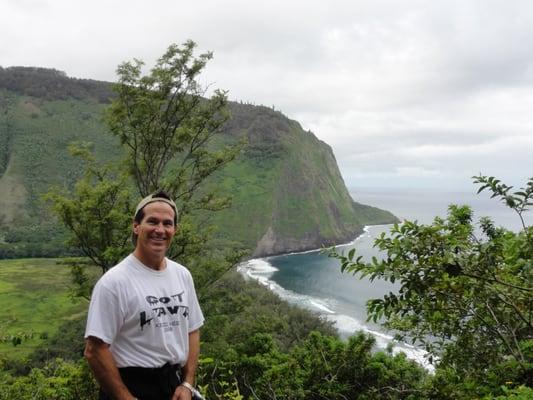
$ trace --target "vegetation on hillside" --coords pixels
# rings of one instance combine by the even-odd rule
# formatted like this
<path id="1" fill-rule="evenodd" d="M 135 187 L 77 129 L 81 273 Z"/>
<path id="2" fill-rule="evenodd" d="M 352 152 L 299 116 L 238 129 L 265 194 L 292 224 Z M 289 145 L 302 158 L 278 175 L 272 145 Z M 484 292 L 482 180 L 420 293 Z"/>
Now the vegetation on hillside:
<path id="1" fill-rule="evenodd" d="M 69 78 L 64 72 L 53 69 L 34 67 L 14 67 L 2 68 L 0 65 L 0 87 L 22 95 L 49 100 L 65 100 L 73 98 L 81 100 L 90 98 L 103 103 L 108 103 L 113 96 L 110 83 L 103 82 L 87 79 L 79 79 Z"/>
<path id="2" fill-rule="evenodd" d="M 3 113 L 0 117 L 0 150 L 5 167 L 0 176 L 0 258 L 39 257 L 47 257 L 76 254 L 62 243 L 66 240 L 65 230 L 50 214 L 50 210 L 42 200 L 42 194 L 49 190 L 51 185 L 60 185 L 70 191 L 83 172 L 84 164 L 70 155 L 67 149 L 72 142 L 92 142 L 94 154 L 99 162 L 118 158 L 120 154 L 116 140 L 110 135 L 103 135 L 104 129 L 100 121 L 103 109 L 103 105 L 87 100 L 58 100 L 48 101 L 23 96 L 0 89 L 0 106 Z"/>
<path id="3" fill-rule="evenodd" d="M 396 221 L 390 213 L 354 203 L 345 187 L 330 148 L 309 132 L 305 132 L 297 122 L 270 108 L 236 103 L 227 103 L 232 116 L 220 127 L 221 133 L 213 139 L 209 150 L 219 150 L 245 140 L 247 144 L 235 162 L 228 164 L 208 178 L 210 189 L 218 189 L 220 196 L 231 196 L 233 207 L 218 213 L 205 213 L 200 216 L 219 228 L 214 232 L 220 247 L 235 246 L 253 251 L 259 241 L 266 237 L 256 254 L 271 254 L 319 247 L 324 244 L 345 242 L 361 232 L 363 225 Z M 74 142 L 91 144 L 96 163 L 116 162 L 125 156 L 126 150 L 103 122 L 102 113 L 109 103 L 102 103 L 90 92 L 84 97 L 81 89 L 73 95 L 74 88 L 82 88 L 77 80 L 53 70 L 14 67 L 2 71 L 10 77 L 10 83 L 0 80 L 0 205 L 0 258 L 71 255 L 80 255 L 75 249 L 63 245 L 69 234 L 51 215 L 41 196 L 55 186 L 71 192 L 85 169 L 85 163 L 69 153 L 68 148 Z M 46 81 L 48 96 L 31 90 L 41 77 Z M 111 84 L 103 82 L 90 81 L 101 90 L 110 91 Z M 64 92 L 59 96 L 61 88 L 70 88 Z"/>

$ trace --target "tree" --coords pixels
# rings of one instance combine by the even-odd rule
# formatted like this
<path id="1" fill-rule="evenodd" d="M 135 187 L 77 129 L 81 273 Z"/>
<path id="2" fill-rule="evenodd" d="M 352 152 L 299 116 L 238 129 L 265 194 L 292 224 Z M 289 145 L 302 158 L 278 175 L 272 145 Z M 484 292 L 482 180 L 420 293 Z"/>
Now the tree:
<path id="1" fill-rule="evenodd" d="M 474 176 L 474 182 L 482 185 L 478 192 L 488 189 L 519 215 L 524 227 L 517 233 L 496 227 L 489 218 L 481 218 L 479 223 L 481 232 L 476 232 L 471 209 L 467 206 L 450 205 L 447 219 L 435 218 L 432 224 L 424 225 L 408 221 L 394 225 L 389 235 L 382 234 L 373 245 L 383 252 L 383 259 L 374 258 L 369 264 L 352 250 L 346 256 L 333 250 L 331 254 L 340 260 L 342 271 L 371 279 L 382 279 L 399 284 L 399 291 L 367 302 L 368 319 L 383 321 L 385 326 L 396 331 L 398 339 L 421 343 L 429 353 L 429 359 L 443 369 L 448 368 L 463 379 L 467 378 L 497 387 L 506 381 L 532 385 L 533 339 L 532 313 L 533 295 L 533 228 L 525 225 L 522 215 L 533 203 L 533 177 L 528 181 L 526 187 L 515 192 L 494 177 Z"/>
<path id="2" fill-rule="evenodd" d="M 207 248 L 210 229 L 203 226 L 202 212 L 216 211 L 229 206 L 229 199 L 217 195 L 216 190 L 206 186 L 207 179 L 239 154 L 243 143 L 222 143 L 220 128 L 229 117 L 226 92 L 215 90 L 210 98 L 204 98 L 208 89 L 198 84 L 198 76 L 212 56 L 211 52 L 194 57 L 195 42 L 189 41 L 180 46 L 172 44 L 148 74 L 142 75 L 143 61 L 137 60 L 121 64 L 117 69 L 118 81 L 113 87 L 117 95 L 105 113 L 105 119 L 113 135 L 117 137 L 125 150 L 125 159 L 119 164 L 99 165 L 87 146 L 79 146 L 72 149 L 86 164 L 85 173 L 72 192 L 54 189 L 45 196 L 52 204 L 53 211 L 73 235 L 72 245 L 105 271 L 114 265 L 131 249 L 129 228 L 135 203 L 141 198 L 156 190 L 165 190 L 175 199 L 179 210 L 180 229 L 169 255 L 187 263 L 208 268 L 211 273 L 202 275 L 206 282 L 215 279 L 232 264 L 239 254 Z M 79 266 L 75 270 L 78 281 L 87 282 Z"/>
<path id="3" fill-rule="evenodd" d="M 210 99 L 204 99 L 207 89 L 200 86 L 196 79 L 213 54 L 207 53 L 193 58 L 194 42 L 188 41 L 181 47 L 173 44 L 159 60 L 149 75 L 142 76 L 141 72 L 144 62 L 137 60 L 121 64 L 118 69 L 119 80 L 114 89 L 118 95 L 106 112 L 106 120 L 112 132 L 127 149 L 128 155 L 125 161 L 141 197 L 163 187 L 182 205 L 179 209 L 218 209 L 221 205 L 213 202 L 213 198 L 209 196 L 200 197 L 193 205 L 190 201 L 206 178 L 236 156 L 240 146 L 227 146 L 217 152 L 208 146 L 228 117 L 226 92 L 216 90 Z"/>

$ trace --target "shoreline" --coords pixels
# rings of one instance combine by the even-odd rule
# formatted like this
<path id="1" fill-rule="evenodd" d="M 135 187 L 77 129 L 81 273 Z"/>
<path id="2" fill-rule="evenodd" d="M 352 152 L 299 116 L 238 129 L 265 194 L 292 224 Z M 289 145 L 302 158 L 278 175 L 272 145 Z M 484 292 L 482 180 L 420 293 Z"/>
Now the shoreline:
<path id="1" fill-rule="evenodd" d="M 335 296 L 331 298 L 298 292 L 291 289 L 286 289 L 271 278 L 279 269 L 270 262 L 275 258 L 285 256 L 314 253 L 318 253 L 323 249 L 321 248 L 262 257 L 244 260 L 237 265 L 237 271 L 246 279 L 254 280 L 286 301 L 299 307 L 307 309 L 332 322 L 340 338 L 344 340 L 358 331 L 363 331 L 376 339 L 376 348 L 380 350 L 386 349 L 388 345 L 393 344 L 393 353 L 404 352 L 408 358 L 415 361 L 430 372 L 434 370 L 433 366 L 427 362 L 424 351 L 409 344 L 395 341 L 392 333 L 381 331 L 378 326 L 374 327 L 367 324 L 364 318 L 335 306 Z M 353 245 L 363 238 L 370 236 L 372 227 L 384 227 L 392 224 L 365 225 L 363 232 L 350 241 L 333 246 L 335 248 Z"/>
<path id="2" fill-rule="evenodd" d="M 335 248 L 349 246 L 355 244 L 357 240 L 363 237 L 369 233 L 370 228 L 391 225 L 394 223 L 388 223 L 390 224 L 385 224 L 365 225 L 362 232 L 358 234 L 355 238 L 347 242 L 342 243 L 324 247 L 305 250 L 298 250 L 294 251 L 262 256 L 250 256 L 250 258 L 245 258 L 240 262 L 245 262 L 253 260 L 267 259 L 284 256 L 310 253 L 319 252 L 326 248 L 330 248 L 331 247 Z"/>
<path id="3" fill-rule="evenodd" d="M 349 242 L 331 246 L 314 249 L 285 253 L 274 255 L 262 257 L 258 257 L 258 259 L 266 259 L 290 255 L 305 254 L 310 253 L 319 252 L 330 247 L 334 247 L 334 248 L 346 246 L 353 244 L 360 238 L 367 234 L 370 227 L 375 225 L 367 225 L 363 227 L 363 232 L 359 234 L 353 239 Z"/>
<path id="4" fill-rule="evenodd" d="M 360 239 L 369 233 L 371 227 L 372 228 L 381 226 L 394 225 L 392 224 L 378 224 L 376 225 L 365 225 L 362 232 L 353 239 L 345 243 L 335 244 L 331 246 L 308 250 L 294 251 L 287 253 L 274 254 L 269 256 L 263 256 L 250 258 L 242 261 L 244 262 L 254 260 L 264 260 L 276 257 L 289 256 L 298 254 L 317 253 L 328 247 L 332 247 L 336 248 L 341 247 L 350 246 L 356 243 Z"/>

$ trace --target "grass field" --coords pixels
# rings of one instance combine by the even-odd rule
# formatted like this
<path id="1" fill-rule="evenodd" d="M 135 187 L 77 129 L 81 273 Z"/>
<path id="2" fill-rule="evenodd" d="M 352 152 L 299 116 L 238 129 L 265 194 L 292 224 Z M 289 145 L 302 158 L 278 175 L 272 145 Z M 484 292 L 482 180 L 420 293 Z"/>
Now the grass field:
<path id="1" fill-rule="evenodd" d="M 70 272 L 67 266 L 57 264 L 57 259 L 16 259 L 16 260 L 0 260 L 0 338 L 22 332 L 33 332 L 33 338 L 24 341 L 16 347 L 11 343 L 0 343 L 0 358 L 21 358 L 27 356 L 39 345 L 43 343 L 45 337 L 51 337 L 56 334 L 60 326 L 67 321 L 81 317 L 86 311 L 89 303 L 84 300 L 71 298 L 69 290 L 70 282 Z"/>

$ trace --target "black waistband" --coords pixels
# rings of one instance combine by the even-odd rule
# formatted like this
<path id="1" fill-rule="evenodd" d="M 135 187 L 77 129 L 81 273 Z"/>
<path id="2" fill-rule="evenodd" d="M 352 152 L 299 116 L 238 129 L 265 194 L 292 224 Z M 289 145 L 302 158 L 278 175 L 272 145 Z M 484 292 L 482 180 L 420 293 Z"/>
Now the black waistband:
<path id="1" fill-rule="evenodd" d="M 180 373 L 181 371 L 181 367 L 178 363 L 173 365 L 167 363 L 160 367 L 149 368 L 147 367 L 127 367 L 119 368 L 120 374 L 126 374 L 130 376 L 138 375 L 141 376 L 155 376 L 162 375 L 175 372 Z"/>

